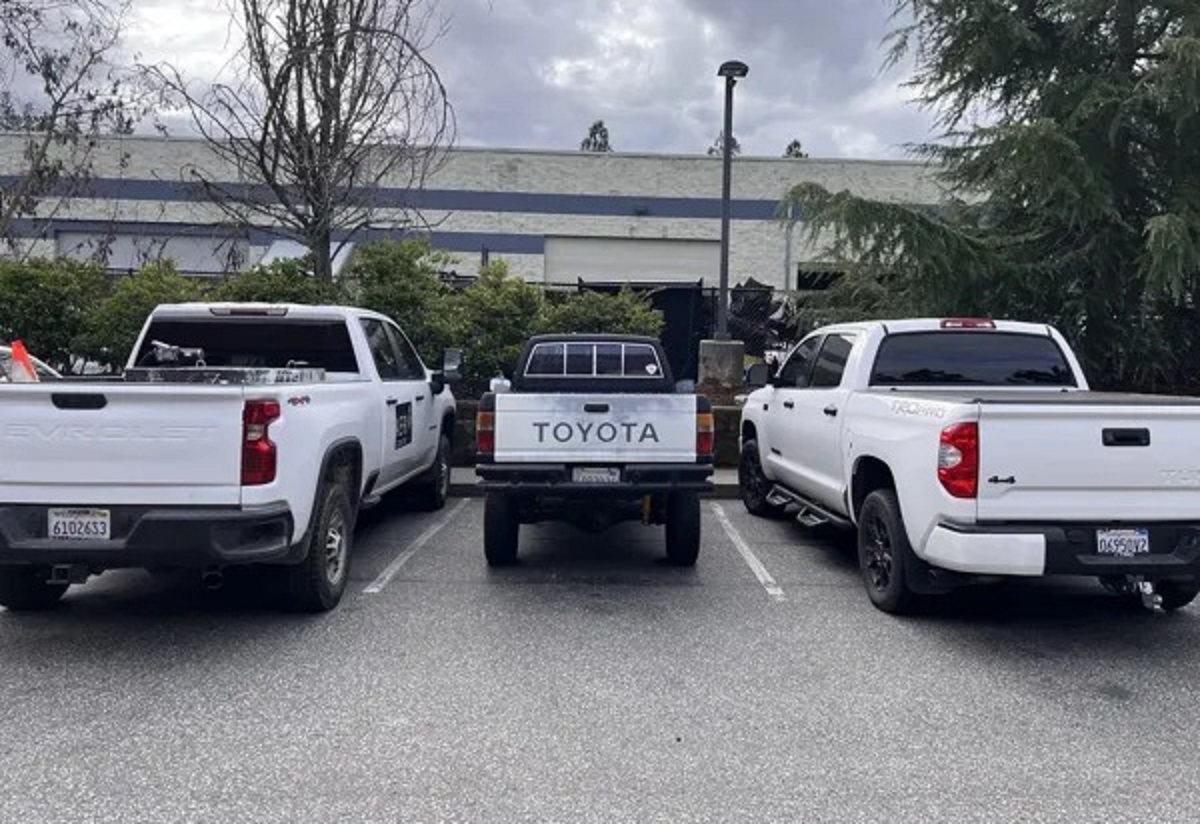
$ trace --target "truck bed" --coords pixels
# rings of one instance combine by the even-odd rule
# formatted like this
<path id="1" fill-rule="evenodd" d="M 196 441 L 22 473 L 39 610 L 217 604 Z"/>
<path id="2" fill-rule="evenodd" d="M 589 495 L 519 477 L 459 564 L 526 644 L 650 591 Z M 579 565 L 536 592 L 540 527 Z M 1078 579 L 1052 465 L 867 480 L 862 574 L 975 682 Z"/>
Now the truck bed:
<path id="1" fill-rule="evenodd" d="M 1019 389 L 981 390 L 958 389 L 936 390 L 910 390 L 897 388 L 893 389 L 872 389 L 867 393 L 884 397 L 897 396 L 921 400 L 988 405 L 1100 406 L 1113 407 L 1141 406 L 1161 408 L 1173 406 L 1192 407 L 1200 406 L 1200 397 L 1185 397 L 1149 394 L 1135 394 L 1080 390 L 1037 390 Z"/>

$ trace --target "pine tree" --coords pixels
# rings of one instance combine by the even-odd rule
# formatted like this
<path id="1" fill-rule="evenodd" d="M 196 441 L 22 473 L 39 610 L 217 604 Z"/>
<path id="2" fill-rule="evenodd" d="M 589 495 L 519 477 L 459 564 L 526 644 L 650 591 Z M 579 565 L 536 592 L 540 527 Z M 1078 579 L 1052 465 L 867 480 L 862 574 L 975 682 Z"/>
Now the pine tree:
<path id="1" fill-rule="evenodd" d="M 843 288 L 854 289 L 886 272 L 892 306 L 916 312 L 976 313 L 1049 322 L 1061 327 L 1080 352 L 1093 384 L 1148 388 L 1195 383 L 1200 376 L 1200 12 L 1195 3 L 1176 0 L 975 0 L 895 0 L 899 12 L 914 22 L 892 34 L 892 62 L 911 54 L 918 68 L 911 82 L 920 102 L 937 113 L 944 133 L 936 142 L 916 147 L 917 155 L 931 161 L 954 197 L 937 209 L 907 207 L 828 191 L 812 183 L 799 186 L 787 197 L 807 214 L 811 238 L 832 237 L 829 253 L 857 265 Z"/>

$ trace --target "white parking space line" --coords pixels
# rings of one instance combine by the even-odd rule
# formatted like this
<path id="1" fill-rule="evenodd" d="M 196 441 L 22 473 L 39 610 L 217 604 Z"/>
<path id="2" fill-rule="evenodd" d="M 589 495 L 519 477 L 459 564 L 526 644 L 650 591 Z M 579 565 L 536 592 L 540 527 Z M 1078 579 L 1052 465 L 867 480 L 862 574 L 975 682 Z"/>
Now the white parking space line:
<path id="1" fill-rule="evenodd" d="M 441 530 L 446 526 L 470 503 L 470 499 L 464 498 L 457 504 L 441 519 L 426 530 L 389 564 L 370 585 L 363 590 L 364 594 L 377 594 L 382 591 L 408 561 Z"/>
<path id="2" fill-rule="evenodd" d="M 711 508 L 729 538 L 766 591 L 770 599 L 774 601 L 781 601 L 785 600 L 784 592 L 751 549 L 729 518 L 721 504 L 712 501 Z"/>

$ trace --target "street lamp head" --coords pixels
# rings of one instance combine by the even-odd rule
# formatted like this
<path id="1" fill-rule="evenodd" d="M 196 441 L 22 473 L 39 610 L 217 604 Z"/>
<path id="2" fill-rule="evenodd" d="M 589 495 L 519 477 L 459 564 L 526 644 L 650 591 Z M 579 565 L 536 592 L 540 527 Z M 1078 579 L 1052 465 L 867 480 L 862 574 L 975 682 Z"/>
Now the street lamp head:
<path id="1" fill-rule="evenodd" d="M 718 76 L 729 78 L 740 78 L 745 77 L 748 73 L 748 66 L 744 63 L 740 61 L 726 61 L 720 67 L 718 71 Z"/>

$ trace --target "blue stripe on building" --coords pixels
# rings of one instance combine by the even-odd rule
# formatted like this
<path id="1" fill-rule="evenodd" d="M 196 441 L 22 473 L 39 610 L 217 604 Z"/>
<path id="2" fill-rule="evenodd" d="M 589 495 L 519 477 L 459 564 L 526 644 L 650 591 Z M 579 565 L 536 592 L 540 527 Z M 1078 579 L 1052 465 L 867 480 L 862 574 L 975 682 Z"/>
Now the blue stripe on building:
<path id="1" fill-rule="evenodd" d="M 444 189 L 409 190 L 390 188 L 356 190 L 350 194 L 354 200 L 379 208 L 413 208 L 426 210 L 550 214 L 593 216 L 634 216 L 658 218 L 720 219 L 720 197 L 702 198 L 542 193 Z M 82 191 L 74 191 L 72 196 L 97 199 L 203 203 L 211 200 L 203 185 L 197 182 L 144 179 L 97 178 L 86 183 Z M 752 199 L 732 200 L 732 217 L 737 220 L 775 220 L 779 201 Z M 267 187 L 231 183 L 226 189 L 235 196 L 267 201 L 273 196 Z M 0 186 L 14 185 L 18 178 L 0 175 Z"/>

